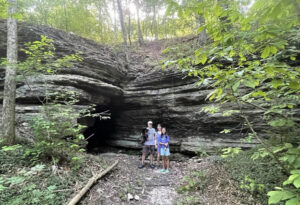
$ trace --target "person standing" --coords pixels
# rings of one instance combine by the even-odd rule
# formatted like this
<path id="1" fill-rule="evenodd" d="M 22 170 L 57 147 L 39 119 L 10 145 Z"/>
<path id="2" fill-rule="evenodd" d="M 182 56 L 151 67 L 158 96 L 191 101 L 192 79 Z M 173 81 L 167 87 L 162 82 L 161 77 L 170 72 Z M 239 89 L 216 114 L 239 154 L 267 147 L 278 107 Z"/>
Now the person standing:
<path id="1" fill-rule="evenodd" d="M 167 134 L 165 126 L 163 129 L 162 127 L 162 132 L 161 137 L 159 143 L 161 145 L 160 150 L 160 154 L 162 157 L 162 167 L 161 172 L 164 173 L 169 173 L 169 164 L 170 166 L 169 157 L 170 156 L 169 143 L 170 139 L 168 135 Z"/>
<path id="2" fill-rule="evenodd" d="M 143 146 L 142 161 L 140 165 L 139 164 L 139 168 L 143 168 L 145 163 L 145 160 L 146 156 L 150 155 L 150 166 L 152 169 L 156 166 L 153 165 L 153 155 L 155 152 L 155 140 L 156 132 L 154 128 L 153 127 L 153 123 L 152 121 L 148 121 L 147 125 L 148 125 L 147 129 L 148 133 L 147 131 L 148 136 L 146 141 L 144 142 Z"/>
<path id="3" fill-rule="evenodd" d="M 157 151 L 157 161 L 156 168 L 159 168 L 160 164 L 160 147 L 161 147 L 159 143 L 161 136 L 161 128 L 162 130 L 161 124 L 158 124 L 157 126 L 157 130 L 155 138 L 155 147 Z"/>

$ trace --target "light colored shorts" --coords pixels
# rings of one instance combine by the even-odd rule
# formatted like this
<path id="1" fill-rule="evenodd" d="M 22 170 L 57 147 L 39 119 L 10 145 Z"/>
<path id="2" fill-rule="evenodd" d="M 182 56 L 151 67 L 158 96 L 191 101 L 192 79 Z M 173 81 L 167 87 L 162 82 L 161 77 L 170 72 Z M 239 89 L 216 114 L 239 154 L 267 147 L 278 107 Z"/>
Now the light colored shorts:
<path id="1" fill-rule="evenodd" d="M 160 155 L 163 156 L 169 156 L 170 154 L 169 146 L 167 149 L 163 148 L 160 148 Z"/>

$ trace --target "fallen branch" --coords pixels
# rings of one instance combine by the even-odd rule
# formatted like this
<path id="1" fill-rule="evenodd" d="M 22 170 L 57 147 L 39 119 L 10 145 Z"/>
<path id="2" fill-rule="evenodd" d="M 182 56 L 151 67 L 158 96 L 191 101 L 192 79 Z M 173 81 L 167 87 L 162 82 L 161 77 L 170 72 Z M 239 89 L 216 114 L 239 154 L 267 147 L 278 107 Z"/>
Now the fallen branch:
<path id="1" fill-rule="evenodd" d="M 90 179 L 83 189 L 67 204 L 69 205 L 76 205 L 85 194 L 96 181 L 101 178 L 114 168 L 118 163 L 118 159 L 116 162 L 102 172 L 96 175 L 91 178 Z"/>

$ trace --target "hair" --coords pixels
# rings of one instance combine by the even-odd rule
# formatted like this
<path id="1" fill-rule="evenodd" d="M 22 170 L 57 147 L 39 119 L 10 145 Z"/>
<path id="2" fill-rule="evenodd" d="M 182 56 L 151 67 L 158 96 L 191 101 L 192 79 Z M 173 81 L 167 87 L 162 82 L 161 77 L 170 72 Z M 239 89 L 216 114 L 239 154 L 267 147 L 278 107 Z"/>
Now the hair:
<path id="1" fill-rule="evenodd" d="M 162 133 L 161 135 L 163 136 L 163 135 L 167 135 L 167 131 L 166 127 L 162 127 L 161 131 Z M 163 134 L 162 129 L 163 130 L 164 128 L 166 132 L 164 133 L 166 134 Z"/>
<path id="2" fill-rule="evenodd" d="M 157 125 L 157 127 L 160 126 L 162 130 L 162 126 L 159 122 Z"/>

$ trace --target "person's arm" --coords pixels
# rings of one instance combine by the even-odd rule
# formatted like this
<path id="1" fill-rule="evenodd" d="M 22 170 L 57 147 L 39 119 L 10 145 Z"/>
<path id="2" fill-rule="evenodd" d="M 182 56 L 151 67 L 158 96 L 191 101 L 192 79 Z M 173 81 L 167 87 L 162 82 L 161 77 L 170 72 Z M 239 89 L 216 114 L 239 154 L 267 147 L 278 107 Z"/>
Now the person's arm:
<path id="1" fill-rule="evenodd" d="M 167 136 L 165 146 L 168 147 L 170 139 L 169 140 L 169 136 Z"/>
<path id="2" fill-rule="evenodd" d="M 162 142 L 161 143 L 162 138 L 160 138 L 159 144 L 162 145 L 166 144 Z"/>

